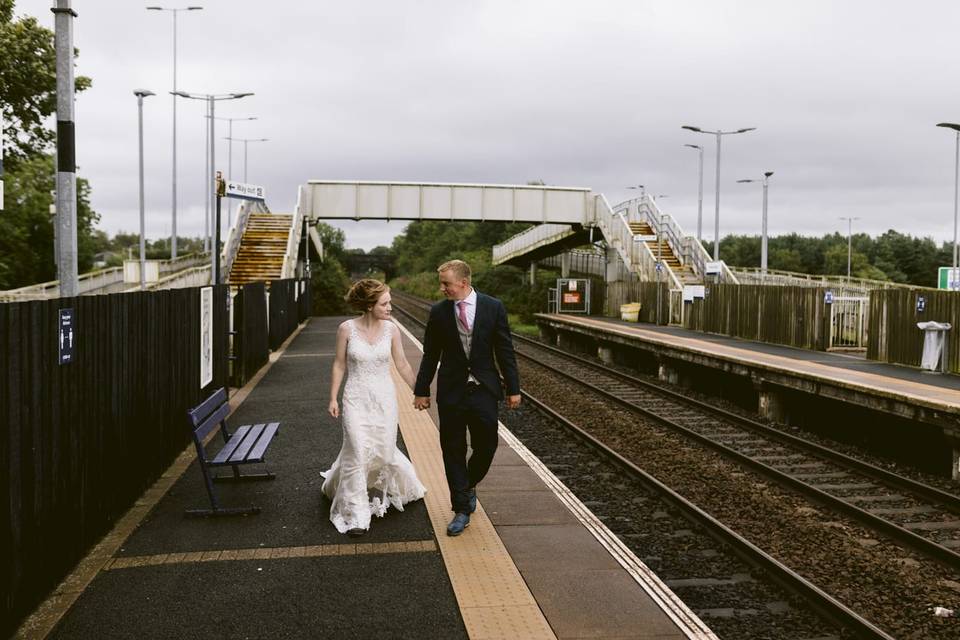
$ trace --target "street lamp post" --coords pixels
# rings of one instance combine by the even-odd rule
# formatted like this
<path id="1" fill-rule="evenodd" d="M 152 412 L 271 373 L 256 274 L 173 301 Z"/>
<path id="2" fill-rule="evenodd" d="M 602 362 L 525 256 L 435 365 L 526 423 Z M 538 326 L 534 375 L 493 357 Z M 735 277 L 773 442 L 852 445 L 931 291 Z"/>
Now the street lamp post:
<path id="1" fill-rule="evenodd" d="M 137 97 L 138 111 L 139 166 L 139 203 L 140 225 L 140 256 L 139 260 L 140 284 L 141 291 L 145 290 L 145 212 L 144 189 L 144 164 L 143 141 L 143 98 L 149 96 L 155 95 L 153 92 L 145 89 L 136 89 L 133 94 Z"/>
<path id="2" fill-rule="evenodd" d="M 227 118 L 219 117 L 218 120 L 223 120 L 228 121 L 228 136 L 226 139 L 229 141 L 228 146 L 228 171 L 227 175 L 229 180 L 233 180 L 232 165 L 232 143 L 233 139 L 232 134 L 232 125 L 234 121 L 246 121 L 257 120 L 257 117 Z M 231 206 L 228 206 L 228 228 L 232 227 Z M 233 199 L 228 196 L 228 201 Z"/>
<path id="3" fill-rule="evenodd" d="M 233 140 L 244 143 L 244 174 L 243 182 L 247 184 L 248 178 L 247 172 L 248 164 L 248 143 L 253 142 L 265 142 L 270 140 L 267 138 L 233 138 Z"/>
<path id="4" fill-rule="evenodd" d="M 176 91 L 175 95 L 186 98 L 206 101 L 208 108 L 209 136 L 209 158 L 210 162 L 209 173 L 205 194 L 208 202 L 215 202 L 217 187 L 217 182 L 215 172 L 215 102 L 223 100 L 232 100 L 254 95 L 252 92 L 217 94 L 205 94 Z M 219 246 L 211 244 L 212 260 L 211 268 L 216 270 L 218 263 Z M 211 282 L 217 282 L 220 274 L 213 272 Z M 219 227 L 213 235 L 219 238 Z M 216 221 L 219 226 L 219 220 Z"/>
<path id="5" fill-rule="evenodd" d="M 715 135 L 717 148 L 716 169 L 715 202 L 715 226 L 713 259 L 715 261 L 719 260 L 719 244 L 720 240 L 719 233 L 720 187 L 721 147 L 721 139 L 723 135 L 739 134 L 755 130 L 755 127 L 745 128 L 729 131 L 724 131 L 718 130 L 714 131 L 704 130 L 698 127 L 683 125 L 681 128 L 700 133 Z"/>
<path id="6" fill-rule="evenodd" d="M 170 11 L 173 16 L 173 119 L 172 146 L 172 204 L 171 259 L 177 258 L 177 134 L 176 130 L 177 124 L 176 110 L 177 74 L 177 13 L 184 11 L 194 11 L 203 10 L 202 6 L 191 6 L 180 8 L 168 8 L 157 6 L 149 6 L 145 8 L 150 11 Z"/>
<path id="7" fill-rule="evenodd" d="M 852 221 L 860 219 L 858 217 L 840 217 L 839 219 L 848 221 L 848 249 L 847 272 L 847 279 L 849 282 L 851 275 L 851 268 L 852 246 Z"/>
<path id="8" fill-rule="evenodd" d="M 765 278 L 767 272 L 768 258 L 768 218 L 767 214 L 768 192 L 768 184 L 769 178 L 773 175 L 774 171 L 766 171 L 761 179 L 747 179 L 737 180 L 738 183 L 745 183 L 762 182 L 762 212 L 761 255 L 761 279 Z"/>
<path id="9" fill-rule="evenodd" d="M 686 144 L 683 146 L 698 149 L 699 161 L 698 197 L 697 233 L 697 241 L 702 244 L 702 218 L 703 196 L 703 147 L 699 145 L 690 144 Z"/>
<path id="10" fill-rule="evenodd" d="M 955 274 L 958 266 L 958 257 L 960 257 L 960 251 L 958 251 L 958 188 L 960 188 L 960 124 L 950 123 L 940 123 L 935 126 L 953 129 L 956 133 L 955 160 L 955 183 L 954 206 L 954 224 L 952 265 Z"/>

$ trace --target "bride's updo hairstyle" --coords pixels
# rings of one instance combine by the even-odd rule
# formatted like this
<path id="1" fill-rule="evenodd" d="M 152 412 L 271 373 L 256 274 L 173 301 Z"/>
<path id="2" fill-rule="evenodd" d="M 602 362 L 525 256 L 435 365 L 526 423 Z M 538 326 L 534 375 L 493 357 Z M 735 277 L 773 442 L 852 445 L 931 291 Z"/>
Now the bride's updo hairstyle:
<path id="1" fill-rule="evenodd" d="M 361 279 L 354 283 L 349 290 L 344 299 L 352 309 L 360 313 L 364 313 L 370 310 L 377 302 L 382 295 L 389 290 L 389 287 L 381 281 L 374 279 Z"/>

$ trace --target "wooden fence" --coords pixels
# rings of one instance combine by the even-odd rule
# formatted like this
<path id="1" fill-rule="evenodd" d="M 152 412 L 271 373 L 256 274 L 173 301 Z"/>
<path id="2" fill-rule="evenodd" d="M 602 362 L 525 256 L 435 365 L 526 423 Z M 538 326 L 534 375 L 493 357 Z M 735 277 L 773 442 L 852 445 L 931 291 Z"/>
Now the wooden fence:
<path id="1" fill-rule="evenodd" d="M 10 626 L 58 583 L 87 550 L 162 472 L 188 443 L 185 412 L 211 390 L 224 384 L 227 325 L 225 287 L 219 286 L 213 295 L 213 382 L 200 388 L 200 298 L 197 288 L 58 299 L 0 305 L 0 415 L 4 425 L 0 439 L 0 616 Z M 59 309 L 73 308 L 73 362 L 59 364 Z M 0 630 L 2 636 L 13 631 L 9 626 Z"/>
<path id="2" fill-rule="evenodd" d="M 867 357 L 873 360 L 915 366 L 920 366 L 924 332 L 917 327 L 917 322 L 934 321 L 952 323 L 952 328 L 947 334 L 947 371 L 960 374 L 960 293 L 925 289 L 903 290 L 889 289 L 870 291 L 870 301 Z M 922 297 L 923 302 L 921 311 L 918 304 Z"/>
<path id="3" fill-rule="evenodd" d="M 267 361 L 269 356 L 269 339 L 268 341 L 266 290 L 263 281 L 240 286 L 233 300 L 233 325 L 234 329 L 233 350 L 232 382 L 234 386 L 240 387 L 247 383 Z"/>
<path id="4" fill-rule="evenodd" d="M 213 294 L 213 380 L 201 389 L 200 300 L 199 288 L 179 289 L 0 304 L 0 577 L 0 637 L 11 635 L 19 621 L 66 575 L 88 550 L 159 476 L 190 441 L 185 411 L 227 381 L 228 314 L 226 285 L 218 285 Z M 245 286 L 240 301 L 233 304 L 237 332 L 234 350 L 242 380 L 248 380 L 267 359 L 267 307 L 263 283 Z M 270 327 L 270 343 L 282 343 L 310 310 L 293 297 L 298 281 L 275 281 L 269 310 L 280 320 Z M 65 365 L 59 360 L 59 309 L 73 308 L 73 360 Z"/>
<path id="5" fill-rule="evenodd" d="M 683 327 L 694 330 L 807 349 L 824 350 L 828 347 L 830 314 L 824 302 L 824 293 L 820 288 L 753 285 L 712 284 L 705 287 L 705 297 L 685 303 Z"/>

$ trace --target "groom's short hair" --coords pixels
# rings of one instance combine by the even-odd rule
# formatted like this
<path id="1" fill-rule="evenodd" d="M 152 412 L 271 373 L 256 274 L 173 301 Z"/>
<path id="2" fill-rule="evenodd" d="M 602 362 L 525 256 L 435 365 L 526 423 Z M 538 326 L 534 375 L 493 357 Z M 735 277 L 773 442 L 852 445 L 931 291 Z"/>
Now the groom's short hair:
<path id="1" fill-rule="evenodd" d="M 444 263 L 437 268 L 437 272 L 441 273 L 445 271 L 451 271 L 456 278 L 465 280 L 469 283 L 471 282 L 472 272 L 469 264 L 461 260 L 451 260 Z"/>

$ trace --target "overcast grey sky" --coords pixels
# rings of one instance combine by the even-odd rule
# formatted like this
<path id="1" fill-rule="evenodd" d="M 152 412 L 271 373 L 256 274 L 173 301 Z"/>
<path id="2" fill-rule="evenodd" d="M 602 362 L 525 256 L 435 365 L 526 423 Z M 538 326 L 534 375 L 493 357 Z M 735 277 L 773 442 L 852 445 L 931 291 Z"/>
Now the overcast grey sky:
<path id="1" fill-rule="evenodd" d="M 259 121 L 234 123 L 234 137 L 269 138 L 269 142 L 250 145 L 249 182 L 265 185 L 272 211 L 292 211 L 299 185 L 309 179 L 517 183 L 539 178 L 552 185 L 591 187 L 615 203 L 632 195 L 624 187 L 643 182 L 688 232 L 696 229 L 697 157 L 684 143 L 705 145 L 704 236 L 712 238 L 715 138 L 680 130 L 684 123 L 707 129 L 757 127 L 757 131 L 724 138 L 721 187 L 721 233 L 760 233 L 761 186 L 734 182 L 772 170 L 768 222 L 771 235 L 793 232 L 815 235 L 847 229 L 840 216 L 859 216 L 853 230 L 877 234 L 891 228 L 944 241 L 953 237 L 954 134 L 934 124 L 960 120 L 958 70 L 960 3 L 953 1 L 624 1 L 394 1 L 327 2 L 195 0 L 206 10 L 179 14 L 178 83 L 181 90 L 208 93 L 254 91 L 256 96 L 218 105 L 218 117 L 258 116 Z M 107 232 L 138 229 L 136 87 L 157 92 L 145 105 L 148 238 L 170 234 L 172 14 L 146 11 L 147 2 L 123 0 L 76 1 L 75 42 L 80 51 L 77 72 L 92 77 L 94 87 L 77 97 L 76 121 L 79 174 L 91 181 L 94 205 Z M 200 235 L 203 223 L 203 103 L 183 100 L 178 105 L 180 235 Z M 350 247 L 389 245 L 404 223 L 342 223 Z M 34 15 L 53 29 L 52 0 L 17 0 L 16 13 Z M 242 177 L 242 145 L 234 144 L 234 177 Z M 220 139 L 217 167 L 227 171 L 227 141 Z M 227 135 L 226 122 L 218 122 L 217 138 Z"/>

